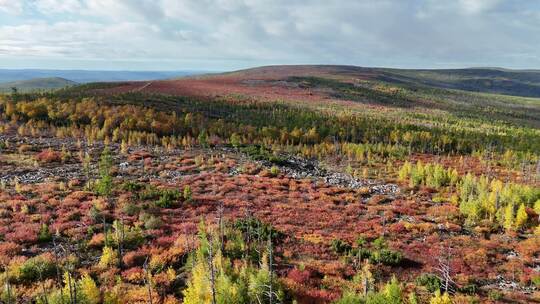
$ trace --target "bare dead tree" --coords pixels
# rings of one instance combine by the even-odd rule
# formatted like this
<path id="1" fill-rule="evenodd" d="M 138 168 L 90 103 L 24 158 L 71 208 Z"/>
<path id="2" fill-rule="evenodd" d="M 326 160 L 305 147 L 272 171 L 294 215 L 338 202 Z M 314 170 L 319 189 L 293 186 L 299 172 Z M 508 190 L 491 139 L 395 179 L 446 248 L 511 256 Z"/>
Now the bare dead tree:
<path id="1" fill-rule="evenodd" d="M 244 241 L 246 245 L 246 249 L 244 253 L 244 258 L 247 262 L 248 261 L 249 253 L 251 250 L 251 232 L 252 234 L 251 227 L 251 226 L 248 222 L 248 225 L 246 225 L 246 231 L 242 234 L 244 234 Z M 249 204 L 247 209 L 246 209 L 244 218 L 247 220 L 251 218 L 252 214 L 250 205 Z"/>
<path id="2" fill-rule="evenodd" d="M 197 247 L 195 237 L 196 236 L 190 235 L 189 242 L 189 251 L 187 252 L 191 252 L 192 250 L 196 250 Z M 195 264 L 196 260 L 194 259 L 190 259 L 192 264 L 191 267 L 192 269 L 195 268 Z"/>
<path id="3" fill-rule="evenodd" d="M 274 301 L 270 299 L 272 299 L 274 297 L 278 298 L 278 294 L 276 292 L 272 291 L 264 291 L 263 290 L 262 295 L 266 297 L 272 301 Z M 259 298 L 259 297 L 260 296 L 256 295 L 258 303 L 262 304 L 266 302 L 262 300 L 264 299 Z M 269 286 L 267 285 L 263 285 L 264 288 L 268 289 Z M 268 303 L 272 303 L 274 302 L 270 302 Z"/>
<path id="4" fill-rule="evenodd" d="M 44 302 L 46 304 L 48 304 L 48 299 L 46 291 L 43 280 L 43 276 L 44 266 L 46 266 L 42 263 L 37 264 L 37 268 L 39 276 L 39 280 L 41 287 L 42 291 L 42 295 L 40 296 Z"/>
<path id="5" fill-rule="evenodd" d="M 371 288 L 372 283 L 373 281 L 373 277 L 372 273 L 370 269 L 371 265 L 368 260 L 365 260 L 361 270 L 362 278 L 363 296 L 366 296 Z"/>
<path id="6" fill-rule="evenodd" d="M 487 174 L 490 179 L 493 175 L 492 168 L 493 159 L 494 157 L 493 153 L 494 154 L 492 143 L 490 143 L 487 148 L 485 155 L 486 167 Z"/>
<path id="7" fill-rule="evenodd" d="M 72 274 L 74 271 L 74 267 L 75 267 L 72 263 L 68 261 L 65 266 L 66 273 L 67 277 L 67 281 L 69 296 L 69 303 L 72 304 L 77 304 L 77 292 L 75 283 L 74 283 Z M 70 247 L 65 247 L 60 244 L 59 246 L 60 248 L 63 252 L 65 257 L 69 257 L 71 252 Z M 63 302 L 63 295 L 62 293 L 62 304 Z"/>
<path id="8" fill-rule="evenodd" d="M 12 296 L 11 285 L 9 281 L 9 265 L 6 265 L 5 268 L 5 287 L 7 295 L 6 304 L 12 304 Z"/>
<path id="9" fill-rule="evenodd" d="M 215 278 L 215 271 L 213 259 L 214 258 L 213 254 L 213 239 L 211 235 L 210 234 L 208 239 L 209 243 L 209 250 L 208 261 L 210 272 L 211 293 L 212 297 L 212 304 L 217 304 L 216 299 Z"/>
<path id="10" fill-rule="evenodd" d="M 144 284 L 146 285 L 148 293 L 148 302 L 149 304 L 153 304 L 151 281 L 151 280 L 148 268 L 148 256 L 147 256 L 143 265 L 143 269 L 145 274 L 144 279 Z"/>
<path id="11" fill-rule="evenodd" d="M 263 262 L 262 255 L 260 254 L 260 250 L 266 250 L 268 257 L 268 262 L 269 280 L 268 284 L 259 284 L 262 290 L 261 294 L 263 298 L 256 294 L 257 302 L 262 304 L 267 302 L 263 299 L 267 299 L 269 304 L 280 303 L 274 301 L 279 299 L 279 295 L 274 288 L 273 282 L 274 280 L 274 255 L 272 234 L 271 230 L 265 245 L 263 240 L 261 240 L 262 234 L 259 232 L 263 230 L 259 228 L 256 232 L 257 234 L 257 244 L 260 245 L 261 249 L 257 246 L 254 246 L 256 251 L 259 255 L 259 263 L 262 264 Z"/>
<path id="12" fill-rule="evenodd" d="M 273 304 L 273 250 L 272 237 L 272 233 L 271 229 L 269 234 L 268 241 L 268 245 L 269 271 L 269 304 Z"/>
<path id="13" fill-rule="evenodd" d="M 53 236 L 53 248 L 55 264 L 56 271 L 56 275 L 57 285 L 60 284 L 61 284 L 61 276 L 58 258 L 58 252 L 60 248 L 59 247 L 56 241 L 56 236 L 57 235 Z M 63 290 L 64 289 L 60 288 L 61 298 L 62 304 L 64 303 L 64 299 Z"/>
<path id="14" fill-rule="evenodd" d="M 223 218 L 224 210 L 223 202 L 221 201 L 220 201 L 218 209 L 218 217 L 217 219 L 219 232 L 220 244 L 220 248 L 222 252 L 224 251 L 225 235 L 224 222 Z"/>
<path id="15" fill-rule="evenodd" d="M 66 272 L 67 276 L 67 281 L 69 293 L 70 301 L 70 303 L 75 304 L 76 304 L 76 292 L 74 284 L 72 282 L 72 278 L 71 271 L 69 270 Z"/>
<path id="16" fill-rule="evenodd" d="M 536 160 L 536 174 L 534 180 L 536 182 L 537 182 L 539 178 L 540 180 L 540 158 L 537 162 Z"/>
<path id="17" fill-rule="evenodd" d="M 520 169 L 521 173 L 521 174 L 524 180 L 526 177 L 526 162 L 524 158 L 521 163 Z"/>
<path id="18" fill-rule="evenodd" d="M 450 263 L 451 255 L 451 249 L 449 245 L 446 249 L 442 248 L 438 261 L 439 263 L 437 268 L 436 268 L 439 273 L 439 276 L 443 284 L 443 289 L 445 293 L 451 294 L 455 294 L 455 282 L 452 278 L 451 273 L 451 267 Z"/>
<path id="19" fill-rule="evenodd" d="M 106 246 L 110 245 L 108 243 L 108 233 L 106 220 L 105 216 L 102 216 L 103 225 L 104 241 L 105 246 Z"/>
<path id="20" fill-rule="evenodd" d="M 262 255 L 261 251 L 264 250 L 264 244 L 262 241 L 261 234 L 262 230 L 260 224 L 261 224 L 260 221 L 257 221 L 257 227 L 256 227 L 254 232 L 256 239 L 255 245 L 253 246 L 254 248 L 254 250 L 257 254 L 257 258 L 259 261 L 259 263 L 262 263 Z M 251 225 L 248 226 L 251 227 Z"/>
<path id="21" fill-rule="evenodd" d="M 117 224 L 116 222 L 116 230 L 115 232 L 117 241 L 118 261 L 119 268 L 122 269 L 123 267 L 123 245 L 125 237 L 125 232 L 123 220 L 123 216 Z"/>
<path id="22" fill-rule="evenodd" d="M 384 213 L 383 212 L 382 219 L 382 225 L 383 227 L 382 236 L 385 237 L 387 232 L 386 221 L 386 217 Z"/>

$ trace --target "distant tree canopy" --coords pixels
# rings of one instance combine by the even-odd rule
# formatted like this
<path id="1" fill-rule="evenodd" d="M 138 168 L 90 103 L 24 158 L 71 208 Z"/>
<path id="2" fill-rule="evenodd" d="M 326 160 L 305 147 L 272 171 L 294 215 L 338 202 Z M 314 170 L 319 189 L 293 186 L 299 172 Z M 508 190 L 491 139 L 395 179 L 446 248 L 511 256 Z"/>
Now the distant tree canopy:
<path id="1" fill-rule="evenodd" d="M 22 123 L 28 128 L 45 126 L 60 135 L 77 137 L 84 136 L 90 140 L 107 139 L 117 142 L 125 141 L 133 144 L 142 143 L 172 145 L 197 142 L 203 145 L 230 141 L 234 146 L 244 141 L 257 144 L 304 145 L 310 146 L 326 143 L 381 144 L 408 152 L 445 153 L 471 153 L 488 149 L 492 152 L 514 151 L 514 157 L 533 161 L 539 158 L 536 151 L 540 151 L 540 132 L 534 129 L 500 125 L 504 132 L 494 132 L 489 128 L 477 127 L 472 129 L 466 120 L 461 121 L 450 118 L 435 125 L 426 126 L 405 120 L 401 121 L 344 112 L 327 113 L 278 103 L 271 104 L 248 101 L 232 103 L 225 100 L 200 101 L 193 98 L 138 95 L 134 94 L 120 95 L 109 98 L 77 98 L 63 99 L 50 94 L 36 95 L 21 95 L 20 100 L 9 97 L 0 98 L 0 112 L 6 119 Z"/>

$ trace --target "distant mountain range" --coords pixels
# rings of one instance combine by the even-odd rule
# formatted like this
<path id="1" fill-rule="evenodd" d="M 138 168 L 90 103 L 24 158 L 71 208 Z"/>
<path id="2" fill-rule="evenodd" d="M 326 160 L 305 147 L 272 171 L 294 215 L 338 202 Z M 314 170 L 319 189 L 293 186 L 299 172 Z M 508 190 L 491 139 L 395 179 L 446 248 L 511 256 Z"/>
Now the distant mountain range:
<path id="1" fill-rule="evenodd" d="M 168 79 L 207 73 L 202 71 L 107 71 L 85 70 L 57 70 L 35 69 L 0 69 L 0 93 L 11 92 L 12 88 L 16 87 L 20 92 L 39 91 L 56 89 L 81 84 L 95 82 L 113 82 L 130 81 L 157 80 Z"/>
<path id="2" fill-rule="evenodd" d="M 24 80 L 28 80 L 36 78 L 46 78 L 55 77 L 67 79 L 78 83 L 99 82 L 122 81 L 155 80 L 160 79 L 164 79 L 208 73 L 204 71 L 108 71 L 86 70 L 55 70 L 33 69 L 0 69 L 0 83 L 10 82 Z"/>

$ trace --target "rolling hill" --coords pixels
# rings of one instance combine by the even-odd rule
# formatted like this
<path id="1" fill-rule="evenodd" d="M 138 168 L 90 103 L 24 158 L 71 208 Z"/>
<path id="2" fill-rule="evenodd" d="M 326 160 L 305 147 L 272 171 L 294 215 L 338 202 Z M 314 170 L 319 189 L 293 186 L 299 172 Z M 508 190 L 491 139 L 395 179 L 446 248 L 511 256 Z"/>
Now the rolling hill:
<path id="1" fill-rule="evenodd" d="M 72 70 L 68 71 L 58 70 L 0 70 L 0 83 L 54 77 L 68 79 L 78 83 L 109 82 L 121 82 L 123 86 L 127 82 L 151 81 L 154 87 L 160 83 L 160 89 L 169 93 L 172 87 L 182 86 L 182 83 L 187 83 L 184 78 L 188 76 L 193 79 L 202 79 L 207 81 L 222 80 L 226 82 L 233 80 L 251 81 L 256 80 L 286 80 L 290 77 L 328 77 L 335 79 L 351 81 L 376 81 L 404 87 L 411 89 L 426 88 L 437 88 L 528 97 L 540 97 L 540 70 L 516 70 L 497 68 L 432 69 L 401 69 L 330 65 L 281 65 L 259 67 L 231 72 L 212 74 L 204 74 L 200 71 L 82 71 Z"/>
<path id="2" fill-rule="evenodd" d="M 205 81 L 227 83 L 238 80 L 253 84 L 253 81 L 268 80 L 286 80 L 291 77 L 324 77 L 342 81 L 376 81 L 412 89 L 425 88 L 436 88 L 449 89 L 527 97 L 540 97 L 540 70 L 514 70 L 498 68 L 433 69 L 399 69 L 328 65 L 281 65 L 259 67 L 223 73 L 198 75 L 194 74 L 179 76 L 194 76 L 189 78 Z M 154 86 L 159 83 L 162 90 L 167 91 L 186 82 L 184 77 L 179 78 L 170 77 L 153 80 Z M 124 86 L 126 81 L 131 81 L 128 79 L 119 79 Z M 133 79 L 133 81 L 140 81 L 143 79 Z"/>
<path id="3" fill-rule="evenodd" d="M 20 92 L 45 91 L 68 87 L 72 86 L 77 84 L 77 82 L 62 78 L 58 77 L 50 77 L 46 78 L 37 78 L 28 80 L 24 80 L 2 83 L 0 83 L 0 92 L 11 92 L 12 88 L 16 88 Z"/>
<path id="4" fill-rule="evenodd" d="M 471 91 L 530 97 L 540 97 L 540 70 L 516 70 L 497 68 L 475 68 L 453 69 L 401 69 L 375 68 L 351 66 L 333 66 L 315 65 L 313 66 L 271 66 L 238 71 L 230 73 L 230 75 L 267 77 L 289 75 L 287 76 L 328 75 L 354 77 L 360 79 L 376 80 L 413 87 L 436 87 Z"/>
<path id="5" fill-rule="evenodd" d="M 229 96 L 241 96 L 269 101 L 281 100 L 297 104 L 307 104 L 327 107 L 336 103 L 351 110 L 357 107 L 363 109 L 367 106 L 371 108 L 383 107 L 388 111 L 400 113 L 405 109 L 410 113 L 439 111 L 465 118 L 485 119 L 487 117 L 518 125 L 540 126 L 540 99 L 533 97 L 540 96 L 540 92 L 536 92 L 539 71 L 513 71 L 497 69 L 425 70 L 405 70 L 344 66 L 304 65 L 302 66 L 268 66 L 218 74 L 211 74 L 166 80 L 108 83 L 95 83 L 72 87 L 60 93 L 70 96 L 84 94 L 97 94 L 138 93 L 211 98 Z M 507 86 L 501 86 L 499 82 L 506 82 Z"/>
<path id="6" fill-rule="evenodd" d="M 378 79 L 391 82 L 415 85 L 422 85 L 463 90 L 469 91 L 493 93 L 529 97 L 540 97 L 540 71 L 536 70 L 511 70 L 496 68 L 471 68 L 469 69 L 439 70 L 397 70 L 383 69 Z"/>

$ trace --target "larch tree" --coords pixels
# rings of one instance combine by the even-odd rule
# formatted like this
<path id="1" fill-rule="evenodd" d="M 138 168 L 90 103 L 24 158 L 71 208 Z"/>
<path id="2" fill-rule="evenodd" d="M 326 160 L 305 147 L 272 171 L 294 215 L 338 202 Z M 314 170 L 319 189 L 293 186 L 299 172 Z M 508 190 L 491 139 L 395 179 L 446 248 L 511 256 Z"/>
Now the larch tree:
<path id="1" fill-rule="evenodd" d="M 525 206 L 522 202 L 519 207 L 516 214 L 515 223 L 515 228 L 519 230 L 525 228 L 528 220 L 528 217 Z"/>
<path id="2" fill-rule="evenodd" d="M 513 229 L 515 221 L 514 220 L 514 206 L 511 204 L 509 204 L 505 207 L 504 212 L 504 228 L 508 231 Z"/>

